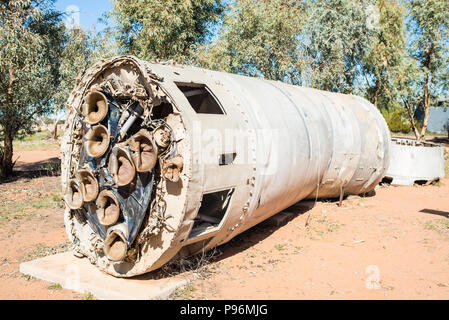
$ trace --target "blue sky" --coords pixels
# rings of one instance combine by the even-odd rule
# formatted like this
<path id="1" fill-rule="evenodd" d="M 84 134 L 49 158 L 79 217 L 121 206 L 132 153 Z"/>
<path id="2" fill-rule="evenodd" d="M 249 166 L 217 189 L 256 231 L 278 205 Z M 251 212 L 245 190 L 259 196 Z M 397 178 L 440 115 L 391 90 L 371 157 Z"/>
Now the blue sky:
<path id="1" fill-rule="evenodd" d="M 81 26 L 86 30 L 93 30 L 94 28 L 98 31 L 101 31 L 106 26 L 103 24 L 98 22 L 98 19 L 101 18 L 102 14 L 112 9 L 112 3 L 108 0 L 56 0 L 55 7 L 57 10 L 65 12 L 68 7 L 73 6 L 77 7 L 79 10 L 79 21 Z"/>
<path id="2" fill-rule="evenodd" d="M 76 11 L 79 12 L 79 22 L 83 29 L 88 30 L 93 30 L 94 28 L 98 31 L 102 31 L 107 25 L 98 22 L 98 19 L 102 17 L 103 14 L 112 9 L 112 4 L 110 0 L 55 0 L 55 8 L 59 11 L 66 12 L 72 5 L 79 9 Z M 212 27 L 212 41 L 216 40 L 218 36 L 219 31 L 221 27 L 221 24 L 216 24 L 218 25 Z M 225 0 L 224 3 L 227 4 L 231 4 L 235 1 L 231 0 Z M 109 25 L 114 22 L 109 21 Z"/>

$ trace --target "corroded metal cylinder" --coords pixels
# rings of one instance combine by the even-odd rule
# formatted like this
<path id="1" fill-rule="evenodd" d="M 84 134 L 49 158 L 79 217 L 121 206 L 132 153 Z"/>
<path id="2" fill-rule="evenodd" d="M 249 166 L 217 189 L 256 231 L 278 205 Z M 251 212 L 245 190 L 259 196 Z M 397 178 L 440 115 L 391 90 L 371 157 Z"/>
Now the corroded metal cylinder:
<path id="1" fill-rule="evenodd" d="M 383 177 L 389 164 L 390 136 L 386 123 L 376 108 L 366 100 L 356 96 L 332 93 L 259 79 L 189 67 L 147 63 L 129 55 L 99 62 L 83 73 L 67 103 L 68 114 L 62 146 L 63 156 L 62 175 L 63 189 L 72 204 L 65 210 L 65 223 L 68 235 L 74 243 L 77 254 L 86 256 L 103 271 L 118 277 L 127 277 L 155 270 L 176 257 L 191 255 L 227 242 L 238 234 L 305 198 L 337 197 L 341 194 L 361 194 L 372 190 Z M 107 192 L 114 201 L 85 201 L 73 196 L 79 173 L 87 170 L 98 182 L 100 195 Z M 120 212 L 113 225 L 102 224 L 104 208 L 111 204 L 116 209 L 117 202 Z M 107 98 L 107 115 L 96 124 L 98 110 L 92 101 L 101 103 L 100 110 L 105 110 L 103 97 Z M 89 133 L 100 125 L 104 127 L 98 134 Z"/>

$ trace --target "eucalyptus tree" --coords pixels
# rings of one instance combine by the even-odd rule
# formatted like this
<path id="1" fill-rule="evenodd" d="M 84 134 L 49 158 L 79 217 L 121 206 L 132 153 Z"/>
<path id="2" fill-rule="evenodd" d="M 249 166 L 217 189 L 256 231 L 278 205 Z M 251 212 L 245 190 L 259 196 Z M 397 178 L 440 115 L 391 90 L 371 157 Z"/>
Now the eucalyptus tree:
<path id="1" fill-rule="evenodd" d="M 305 30 L 304 56 L 309 58 L 308 71 L 309 76 L 307 82 L 309 86 L 325 90 L 347 93 L 353 93 L 361 86 L 362 76 L 363 58 L 371 46 L 375 32 L 378 27 L 377 16 L 373 10 L 375 1 L 369 0 L 331 0 L 327 1 L 314 1 L 308 9 L 308 22 Z"/>
<path id="2" fill-rule="evenodd" d="M 290 0 L 239 0 L 233 6 L 224 21 L 219 38 L 214 44 L 204 46 L 198 55 L 197 64 L 207 68 L 254 76 L 258 76 L 273 80 L 281 80 L 286 82 L 298 84 L 301 82 L 298 64 L 301 60 L 299 56 L 300 34 L 305 24 L 305 5 L 302 1 Z"/>
<path id="3" fill-rule="evenodd" d="M 401 2 L 397 0 L 376 0 L 375 12 L 378 16 L 378 25 L 375 31 L 372 44 L 364 59 L 364 67 L 362 70 L 366 83 L 366 97 L 377 107 L 386 111 L 391 111 L 402 106 L 395 91 L 395 78 L 398 74 L 398 70 L 401 66 L 406 55 L 406 45 L 404 27 L 405 9 Z"/>
<path id="4" fill-rule="evenodd" d="M 197 64 L 207 68 L 255 76 L 332 91 L 353 92 L 361 75 L 362 60 L 371 45 L 376 24 L 370 10 L 374 5 L 373 0 L 349 0 L 309 1 L 287 0 L 236 0 L 224 21 L 223 26 L 217 40 L 211 45 L 205 45 L 198 53 Z"/>
<path id="5" fill-rule="evenodd" d="M 0 147 L 0 177 L 6 177 L 11 176 L 14 164 L 12 160 L 13 154 L 13 139 L 23 132 L 29 132 L 37 116 L 47 113 L 51 108 L 54 90 L 59 82 L 58 72 L 60 65 L 61 44 L 64 31 L 64 27 L 61 21 L 61 14 L 52 9 L 53 1 L 47 0 L 2 0 L 0 4 L 0 138 L 3 143 Z"/>
<path id="6" fill-rule="evenodd" d="M 422 139 L 426 133 L 429 115 L 430 107 L 435 106 L 448 105 L 449 99 L 449 0 L 411 0 L 408 5 L 408 19 L 407 23 L 409 34 L 409 61 L 405 64 L 401 79 L 404 84 L 401 88 L 400 92 L 402 101 L 410 116 L 411 124 L 417 138 Z M 414 123 L 414 111 L 418 108 L 422 108 L 424 115 L 422 126 L 420 132 Z"/>
<path id="7" fill-rule="evenodd" d="M 101 32 L 90 31 L 86 31 L 79 27 L 66 29 L 63 37 L 62 48 L 59 58 L 59 68 L 57 71 L 58 81 L 56 89 L 54 90 L 52 102 L 53 108 L 53 127 L 50 131 L 54 139 L 58 138 L 57 126 L 59 119 L 64 113 L 65 105 L 70 93 L 75 85 L 76 78 L 87 68 L 101 59 L 108 58 L 117 55 L 119 51 L 115 40 L 112 36 L 111 30 L 107 28 Z"/>
<path id="8" fill-rule="evenodd" d="M 188 62 L 198 46 L 207 41 L 211 37 L 214 24 L 222 17 L 224 6 L 221 0 L 131 0 L 125 1 L 113 0 L 113 9 L 110 15 L 116 19 L 118 27 L 118 40 L 123 52 L 135 55 L 145 60 L 167 60 L 172 59 L 182 62 Z"/>

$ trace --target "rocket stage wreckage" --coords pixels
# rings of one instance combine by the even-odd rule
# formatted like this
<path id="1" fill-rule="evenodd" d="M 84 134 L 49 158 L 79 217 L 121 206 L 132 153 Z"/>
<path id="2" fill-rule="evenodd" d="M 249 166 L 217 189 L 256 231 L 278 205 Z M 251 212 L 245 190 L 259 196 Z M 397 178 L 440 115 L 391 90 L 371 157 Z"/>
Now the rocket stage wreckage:
<path id="1" fill-rule="evenodd" d="M 383 117 L 371 103 L 360 97 L 328 92 L 271 81 L 183 66 L 149 63 L 130 56 L 121 56 L 99 62 L 81 74 L 67 103 L 68 113 L 62 145 L 62 184 L 66 206 L 64 219 L 67 232 L 77 255 L 87 257 L 103 271 L 117 277 L 129 277 L 155 270 L 174 258 L 189 256 L 225 243 L 240 233 L 305 198 L 330 198 L 345 194 L 363 194 L 373 189 L 383 177 L 389 164 L 390 134 Z"/>

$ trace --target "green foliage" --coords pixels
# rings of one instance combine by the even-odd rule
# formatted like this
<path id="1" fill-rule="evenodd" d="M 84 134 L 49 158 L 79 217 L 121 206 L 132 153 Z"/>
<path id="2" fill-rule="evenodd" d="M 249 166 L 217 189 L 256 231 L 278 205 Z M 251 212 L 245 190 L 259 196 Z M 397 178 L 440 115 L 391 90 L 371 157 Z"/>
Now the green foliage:
<path id="1" fill-rule="evenodd" d="M 50 290 L 62 290 L 62 285 L 59 283 L 55 283 L 51 285 L 47 288 Z"/>
<path id="2" fill-rule="evenodd" d="M 390 130 L 391 131 L 395 133 L 408 133 L 411 131 L 411 127 L 408 116 L 406 110 L 402 109 L 398 109 L 393 112 L 384 114 L 385 119 Z"/>
<path id="3" fill-rule="evenodd" d="M 411 126 L 410 119 L 408 113 L 404 108 L 398 107 L 393 111 L 383 110 L 382 114 L 384 117 L 391 132 L 396 133 L 400 133 L 407 134 L 413 131 Z M 417 129 L 417 130 L 421 130 L 421 125 L 415 118 L 414 125 Z"/>
<path id="4" fill-rule="evenodd" d="M 82 29 L 70 29 L 65 31 L 64 37 L 63 48 L 60 58 L 60 63 L 58 71 L 59 81 L 58 86 L 53 95 L 53 103 L 54 111 L 62 110 L 75 84 L 76 77 L 85 69 L 100 59 L 112 57 L 118 54 L 118 49 L 111 35 L 110 30 L 106 29 L 103 33 L 86 32 Z"/>
<path id="5" fill-rule="evenodd" d="M 96 300 L 95 296 L 90 292 L 89 291 L 85 291 L 83 297 L 84 300 Z"/>
<path id="6" fill-rule="evenodd" d="M 74 81 L 76 77 L 87 65 L 90 52 L 89 53 L 88 35 L 80 29 L 72 29 L 66 31 L 64 41 L 65 41 L 60 60 L 60 66 L 58 71 L 59 79 L 58 87 L 53 96 L 54 102 L 54 110 L 62 109 L 74 85 Z"/>
<path id="7" fill-rule="evenodd" d="M 405 10 L 398 0 L 376 0 L 376 13 L 378 16 L 378 27 L 376 30 L 373 42 L 369 51 L 364 58 L 364 70 L 367 74 L 366 81 L 367 82 L 366 97 L 375 105 L 381 109 L 394 109 L 399 106 L 398 97 L 394 90 L 395 80 L 398 70 L 401 66 L 402 60 L 405 55 L 405 34 L 403 29 L 404 23 L 404 16 Z"/>
<path id="8" fill-rule="evenodd" d="M 18 140 L 21 142 L 39 142 L 39 141 L 48 139 L 48 132 L 39 131 L 28 135 L 20 135 L 18 136 Z"/>
<path id="9" fill-rule="evenodd" d="M 421 136 L 425 133 L 429 106 L 447 106 L 449 85 L 449 40 L 448 36 L 449 0 L 414 0 L 407 2 L 396 0 L 346 0 L 310 1 L 276 0 L 236 0 L 226 18 L 218 38 L 213 44 L 203 45 L 197 53 L 195 64 L 206 68 L 272 79 L 332 91 L 362 95 L 387 113 L 392 112 L 392 127 L 400 131 L 413 131 L 420 136 L 414 113 L 419 106 L 426 110 Z M 395 111 L 403 107 L 405 111 Z M 405 123 L 408 116 L 409 126 Z"/>
<path id="10" fill-rule="evenodd" d="M 423 108 L 425 116 L 422 129 L 420 133 L 416 132 L 417 138 L 422 138 L 426 133 L 429 110 L 431 106 L 440 106 L 449 103 L 448 89 L 449 77 L 449 0 L 411 0 L 408 4 L 408 19 L 407 26 L 410 33 L 409 39 L 410 43 L 408 50 L 408 58 L 404 65 L 403 77 L 406 79 L 402 84 L 399 92 L 406 108 L 412 113 L 418 108 Z"/>
<path id="11" fill-rule="evenodd" d="M 187 62 L 195 51 L 197 46 L 207 41 L 211 34 L 210 29 L 213 25 L 222 15 L 224 7 L 220 0 L 132 0 L 126 1 L 114 0 L 112 16 L 116 17 L 119 27 L 119 35 L 118 39 L 124 53 L 133 54 L 143 59 L 150 60 L 162 59 L 163 60 L 174 59 L 180 62 Z"/>
<path id="12" fill-rule="evenodd" d="M 200 52 L 196 63 L 203 67 L 254 76 L 261 76 L 267 79 L 280 80 L 292 83 L 300 83 L 297 63 L 299 59 L 298 49 L 300 42 L 298 37 L 305 23 L 305 10 L 304 5 L 301 1 L 289 0 L 264 0 L 260 1 L 250 0 L 239 0 L 225 19 L 220 39 L 211 46 L 204 46 Z"/>
<path id="13" fill-rule="evenodd" d="M 445 218 L 442 219 L 430 220 L 425 223 L 425 229 L 430 230 L 432 230 L 436 231 L 441 234 L 447 236 L 449 236 L 449 219 Z"/>
<path id="14" fill-rule="evenodd" d="M 259 1 L 251 0 L 238 0 L 225 19 L 219 39 L 213 45 L 205 46 L 199 51 L 196 63 L 203 67 L 253 76 L 259 76 L 269 79 L 304 85 L 331 91 L 353 92 L 360 73 L 360 60 L 369 49 L 374 28 L 370 11 L 366 9 L 367 1 L 333 0 L 325 1 L 265 0 Z"/>
<path id="15" fill-rule="evenodd" d="M 66 30 L 61 20 L 62 14 L 53 9 L 54 0 L 0 0 L 0 141 L 0 176 L 8 176 L 12 171 L 13 139 L 28 134 L 36 119 L 53 112 L 53 124 L 57 123 L 57 118 L 82 70 L 102 58 L 110 57 L 120 53 L 132 54 L 146 60 L 174 60 L 211 69 L 261 77 L 326 90 L 363 95 L 382 111 L 392 131 L 405 133 L 412 130 L 419 139 L 426 133 L 429 107 L 449 105 L 449 0 L 308 0 L 145 0 L 113 1 L 113 9 L 108 16 L 116 20 L 118 29 L 108 28 L 101 34 L 75 29 Z M 413 117 L 417 108 L 423 108 L 425 116 L 422 129 Z M 211 42 L 214 32 L 218 36 Z"/>
<path id="16" fill-rule="evenodd" d="M 4 143 L 0 155 L 0 176 L 7 176 L 12 173 L 12 141 L 19 131 L 30 131 L 36 117 L 50 110 L 54 90 L 58 83 L 58 73 L 64 27 L 61 21 L 61 15 L 52 9 L 53 0 L 13 0 L 0 2 L 0 125 L 2 129 L 0 136 Z"/>
<path id="17" fill-rule="evenodd" d="M 45 113 L 49 109 L 52 96 L 52 90 L 56 84 L 55 71 L 59 65 L 59 59 L 55 58 L 60 55 L 61 49 L 57 44 L 61 40 L 63 29 L 59 15 L 47 7 L 51 1 L 29 1 L 9 1 L 0 3 L 0 84 L 0 124 L 4 131 L 10 131 L 13 135 L 19 131 L 30 128 L 36 115 Z"/>
<path id="18" fill-rule="evenodd" d="M 410 19 L 408 23 L 409 30 L 414 35 L 410 38 L 412 43 L 409 49 L 410 56 L 416 59 L 424 74 L 424 78 L 420 80 L 424 82 L 426 74 L 431 74 L 433 86 L 443 86 L 447 89 L 447 82 L 449 74 L 449 57 L 448 53 L 449 47 L 449 0 L 410 0 L 409 13 Z"/>
<path id="19" fill-rule="evenodd" d="M 313 1 L 308 11 L 308 22 L 305 35 L 304 55 L 307 59 L 308 80 L 305 84 L 320 89 L 348 93 L 354 92 L 357 88 L 357 84 L 360 80 L 362 59 L 371 46 L 374 33 L 377 27 L 377 17 L 373 13 L 374 1 L 350 0 L 331 0 L 327 1 Z"/>

